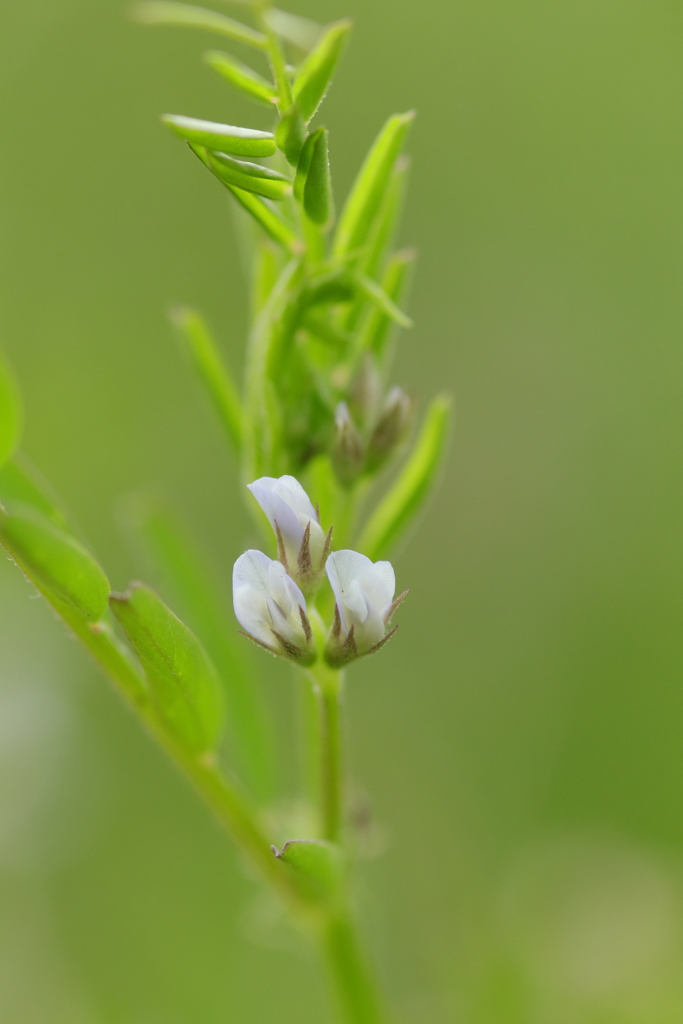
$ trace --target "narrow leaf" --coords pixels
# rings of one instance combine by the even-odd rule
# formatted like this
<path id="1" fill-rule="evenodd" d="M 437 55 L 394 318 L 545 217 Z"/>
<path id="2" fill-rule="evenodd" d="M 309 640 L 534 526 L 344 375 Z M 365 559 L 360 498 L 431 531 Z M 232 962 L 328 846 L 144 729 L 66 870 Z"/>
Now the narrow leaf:
<path id="1" fill-rule="evenodd" d="M 0 510 L 0 542 L 28 576 L 49 599 L 53 598 L 77 613 L 89 623 L 98 623 L 106 613 L 110 587 L 105 574 L 93 558 L 79 542 L 45 515 L 31 505 L 11 504 L 8 510 Z"/>
<path id="2" fill-rule="evenodd" d="M 319 840 L 300 839 L 287 842 L 280 851 L 276 851 L 276 856 L 296 871 L 305 882 L 312 897 L 328 902 L 334 899 L 339 892 L 344 876 L 344 858 L 341 849 L 333 843 Z"/>
<path id="3" fill-rule="evenodd" d="M 23 413 L 22 404 L 18 388 L 13 374 L 0 355 L 0 466 L 9 459 L 15 450 L 21 437 L 23 421 Z"/>
<path id="4" fill-rule="evenodd" d="M 364 325 L 359 337 L 358 353 L 369 351 L 374 353 L 380 362 L 385 362 L 392 328 L 392 324 L 397 322 L 380 304 L 376 304 Z M 401 250 L 393 256 L 387 267 L 382 280 L 382 290 L 395 305 L 404 299 L 415 255 L 414 250 Z"/>
<path id="5" fill-rule="evenodd" d="M 329 162 L 328 145 L 328 131 L 322 127 L 312 137 L 314 141 L 309 165 L 303 192 L 303 203 L 306 214 L 314 223 L 324 228 L 331 226 L 334 218 L 334 203 Z"/>
<path id="6" fill-rule="evenodd" d="M 255 157 L 265 157 L 273 155 L 276 149 L 274 136 L 268 132 L 224 124 L 178 115 L 166 114 L 160 119 L 175 133 L 185 140 L 200 146 L 238 156 Z"/>
<path id="7" fill-rule="evenodd" d="M 284 114 L 277 126 L 275 136 L 277 146 L 285 155 L 291 166 L 296 167 L 302 152 L 307 136 L 306 127 L 298 107 L 294 105 Z"/>
<path id="8" fill-rule="evenodd" d="M 264 15 L 269 26 L 280 38 L 293 44 L 303 51 L 308 51 L 315 45 L 322 31 L 322 26 L 313 20 L 274 8 L 269 8 Z"/>
<path id="9" fill-rule="evenodd" d="M 339 257 L 364 245 L 367 241 L 378 214 L 397 159 L 414 116 L 413 111 L 405 114 L 391 116 L 386 123 L 374 143 L 360 170 L 340 217 L 334 244 L 334 254 Z"/>
<path id="10" fill-rule="evenodd" d="M 293 91 L 294 98 L 306 123 L 312 119 L 326 95 L 347 40 L 352 24 L 350 20 L 346 19 L 332 24 L 326 28 L 323 35 L 303 63 L 294 82 Z"/>
<path id="11" fill-rule="evenodd" d="M 194 367 L 211 400 L 226 434 L 237 452 L 241 449 L 243 425 L 243 414 L 240 396 L 215 340 L 202 316 L 193 309 L 184 307 L 173 310 L 172 319 L 181 332 Z"/>
<path id="12" fill-rule="evenodd" d="M 277 97 L 277 93 L 272 84 L 252 69 L 223 52 L 217 51 L 210 51 L 204 54 L 204 61 L 223 78 L 252 99 L 272 109 L 274 103 Z"/>
<path id="13" fill-rule="evenodd" d="M 252 169 L 258 166 L 233 159 L 226 154 L 204 150 L 201 159 L 217 178 L 226 186 L 234 186 L 271 200 L 280 201 L 292 193 L 292 185 L 281 176 L 255 175 Z M 193 147 L 196 151 L 199 147 Z"/>
<path id="14" fill-rule="evenodd" d="M 147 0 L 133 8 L 133 17 L 142 24 L 190 27 L 218 33 L 251 46 L 262 49 L 266 46 L 267 40 L 265 35 L 223 14 L 207 9 L 169 0 Z"/>
<path id="15" fill-rule="evenodd" d="M 293 254 L 301 253 L 303 247 L 295 232 L 286 221 L 261 198 L 252 193 L 231 185 L 226 185 L 241 205 L 250 213 L 263 229 L 273 240 Z"/>
<path id="16" fill-rule="evenodd" d="M 67 517 L 59 499 L 52 491 L 48 484 L 21 453 L 17 452 L 0 470 L 0 504 L 8 507 L 18 502 L 32 507 L 62 528 L 67 528 Z"/>
<path id="17" fill-rule="evenodd" d="M 427 413 L 423 425 L 412 452 L 394 485 L 371 516 L 363 531 L 358 544 L 359 549 L 373 560 L 384 558 L 414 520 L 423 507 L 434 486 L 443 457 L 447 438 L 451 404 L 449 397 L 441 395 L 433 400 Z"/>
<path id="18" fill-rule="evenodd" d="M 226 699 L 229 738 L 241 772 L 261 797 L 272 795 L 272 774 L 271 733 L 251 660 L 235 628 L 231 628 L 233 613 L 202 554 L 186 529 L 162 503 L 150 496 L 138 495 L 127 502 L 125 510 L 126 524 L 142 547 L 145 555 L 155 573 L 159 574 L 189 625 L 197 634 L 219 671 Z"/>
<path id="19" fill-rule="evenodd" d="M 379 280 L 383 265 L 392 247 L 395 238 L 397 225 L 402 213 L 410 163 L 410 159 L 402 154 L 395 163 L 382 205 L 368 241 L 365 257 L 361 262 L 363 272 L 371 278 Z"/>
<path id="20" fill-rule="evenodd" d="M 355 276 L 358 287 L 376 306 L 388 318 L 404 328 L 411 328 L 413 324 L 412 320 L 402 311 L 398 307 L 379 284 L 366 276 L 360 274 Z"/>
<path id="21" fill-rule="evenodd" d="M 214 668 L 202 646 L 192 632 L 175 616 L 153 590 L 135 582 L 124 595 L 112 595 L 110 601 L 112 610 L 125 632 L 144 669 L 151 695 L 160 716 L 173 736 L 186 747 L 196 753 L 214 750 L 220 735 L 223 714 L 221 688 Z"/>

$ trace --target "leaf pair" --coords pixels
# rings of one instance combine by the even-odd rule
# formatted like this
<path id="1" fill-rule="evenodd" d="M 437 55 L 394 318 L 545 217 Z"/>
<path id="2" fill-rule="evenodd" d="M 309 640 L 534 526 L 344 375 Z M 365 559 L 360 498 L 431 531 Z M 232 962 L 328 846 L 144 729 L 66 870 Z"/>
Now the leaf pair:
<path id="1" fill-rule="evenodd" d="M 122 598 L 111 598 L 111 605 L 146 673 L 144 682 L 112 633 L 107 621 L 110 601 L 110 584 L 104 572 L 83 544 L 73 536 L 61 521 L 62 515 L 19 462 L 7 467 L 0 471 L 0 543 L 46 599 L 141 711 L 153 709 L 166 731 L 187 750 L 197 753 L 215 749 L 222 727 L 221 691 L 216 673 L 198 641 L 152 590 L 139 585 Z"/>

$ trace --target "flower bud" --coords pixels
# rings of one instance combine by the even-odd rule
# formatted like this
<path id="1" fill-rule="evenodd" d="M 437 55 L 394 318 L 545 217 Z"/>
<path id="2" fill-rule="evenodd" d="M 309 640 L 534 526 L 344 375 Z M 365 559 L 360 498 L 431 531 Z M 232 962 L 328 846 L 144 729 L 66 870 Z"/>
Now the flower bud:
<path id="1" fill-rule="evenodd" d="M 404 438 L 412 419 L 413 403 L 410 397 L 399 387 L 394 387 L 387 395 L 382 412 L 368 443 L 366 467 L 369 472 L 375 472 L 387 461 Z"/>
<path id="2" fill-rule="evenodd" d="M 350 550 L 342 550 L 331 554 L 327 561 L 326 570 L 336 600 L 335 619 L 329 635 L 325 651 L 325 658 L 332 667 L 339 668 L 357 658 L 375 652 L 389 640 L 395 629 L 387 633 L 387 627 L 392 615 L 405 596 L 407 591 L 394 602 L 395 576 L 393 568 L 388 561 L 373 562 L 363 554 Z"/>
<path id="3" fill-rule="evenodd" d="M 355 481 L 362 471 L 365 457 L 364 445 L 361 436 L 352 420 L 346 402 L 340 402 L 336 409 L 335 420 L 335 430 L 336 434 L 332 454 L 332 461 L 337 478 L 344 486 L 351 486 Z"/>
<path id="4" fill-rule="evenodd" d="M 292 475 L 278 478 L 262 477 L 247 486 L 266 515 L 276 535 L 278 547 L 278 558 L 292 578 L 297 581 L 304 591 L 309 593 L 318 586 L 329 550 L 331 539 L 331 531 L 326 537 L 319 523 L 318 514 L 300 483 Z"/>
<path id="5" fill-rule="evenodd" d="M 249 550 L 237 559 L 233 572 L 233 599 L 235 614 L 246 635 L 256 643 L 274 654 L 288 658 L 306 666 L 315 662 L 316 653 L 304 595 L 280 562 L 272 560 L 259 550 Z"/>

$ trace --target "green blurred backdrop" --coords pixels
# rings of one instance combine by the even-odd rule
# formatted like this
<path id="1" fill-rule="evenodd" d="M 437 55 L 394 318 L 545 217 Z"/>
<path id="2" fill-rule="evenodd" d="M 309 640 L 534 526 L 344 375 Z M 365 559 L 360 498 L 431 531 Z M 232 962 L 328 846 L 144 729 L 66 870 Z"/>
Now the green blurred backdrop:
<path id="1" fill-rule="evenodd" d="M 679 1024 L 683 1017 L 683 683 L 681 499 L 683 327 L 683 8 L 672 0 L 302 0 L 296 10 L 323 21 L 351 13 L 355 35 L 326 107 L 337 195 L 342 197 L 373 135 L 389 112 L 417 107 L 412 185 L 403 240 L 421 251 L 411 310 L 418 327 L 405 336 L 395 376 L 423 400 L 445 386 L 457 395 L 457 422 L 445 484 L 407 547 L 395 560 L 400 586 L 412 587 L 398 638 L 382 656 L 353 670 L 349 698 L 353 775 L 370 791 L 387 849 L 363 870 L 366 928 L 401 1023 L 419 1024 Z M 164 314 L 172 302 L 189 301 L 206 311 L 238 365 L 247 323 L 243 282 L 227 198 L 157 122 L 164 109 L 257 125 L 262 114 L 239 99 L 196 59 L 212 38 L 176 30 L 143 30 L 127 22 L 122 0 L 0 0 L 0 340 L 21 378 L 29 417 L 24 447 L 67 500 L 118 588 L 141 571 L 116 528 L 116 501 L 150 481 L 160 484 L 203 536 L 227 582 L 233 560 L 252 537 L 232 464 L 178 352 Z M 230 1024 L 332 1020 L 318 967 L 263 918 L 231 846 L 9 563 L 0 563 L 0 1019 L 5 1024 Z M 280 724 L 282 770 L 290 781 L 291 681 L 285 671 L 266 683 Z"/>

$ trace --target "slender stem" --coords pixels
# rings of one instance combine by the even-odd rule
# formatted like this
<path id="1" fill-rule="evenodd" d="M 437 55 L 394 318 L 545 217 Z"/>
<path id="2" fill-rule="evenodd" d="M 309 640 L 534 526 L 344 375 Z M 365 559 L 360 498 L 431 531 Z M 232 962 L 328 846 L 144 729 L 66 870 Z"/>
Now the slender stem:
<path id="1" fill-rule="evenodd" d="M 343 785 L 341 719 L 341 700 L 343 688 L 343 673 L 326 666 L 322 660 L 306 672 L 312 684 L 318 707 L 318 738 L 319 774 L 318 795 L 321 833 L 323 838 L 332 842 L 341 842 L 343 822 Z"/>
<path id="2" fill-rule="evenodd" d="M 341 680 L 337 679 L 336 686 L 322 688 L 318 698 L 319 702 L 321 749 L 321 817 L 324 839 L 333 842 L 340 842 L 343 820 L 343 790 L 341 756 Z"/>
<path id="3" fill-rule="evenodd" d="M 378 990 L 360 944 L 354 923 L 346 913 L 331 916 L 325 924 L 321 937 L 321 945 L 340 1003 L 345 1018 L 349 1024 L 386 1024 L 387 1018 L 383 1010 Z"/>

